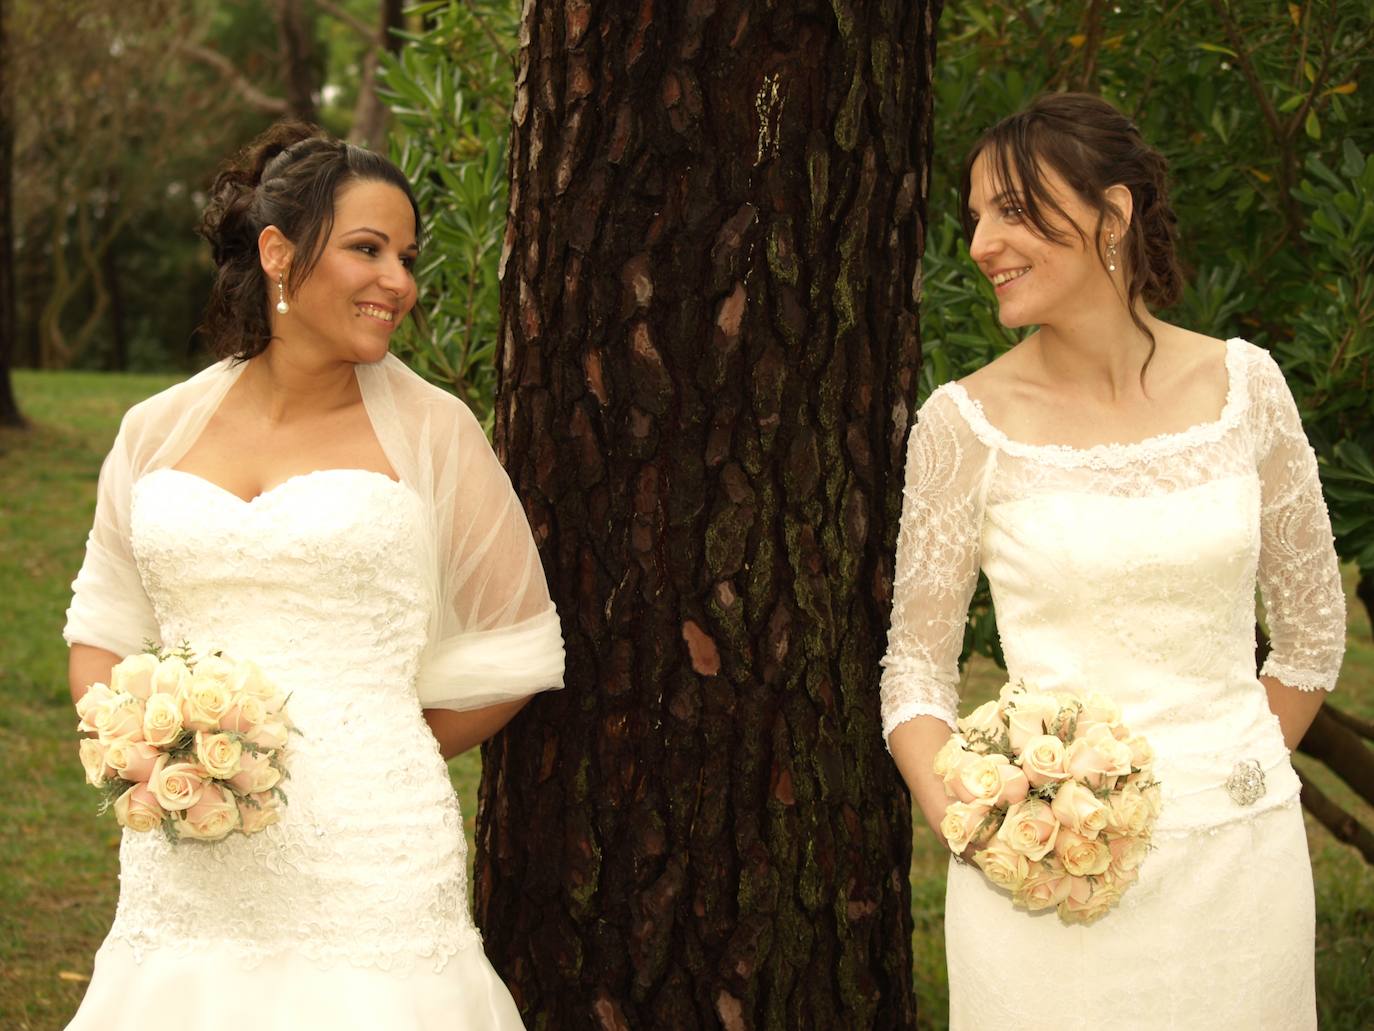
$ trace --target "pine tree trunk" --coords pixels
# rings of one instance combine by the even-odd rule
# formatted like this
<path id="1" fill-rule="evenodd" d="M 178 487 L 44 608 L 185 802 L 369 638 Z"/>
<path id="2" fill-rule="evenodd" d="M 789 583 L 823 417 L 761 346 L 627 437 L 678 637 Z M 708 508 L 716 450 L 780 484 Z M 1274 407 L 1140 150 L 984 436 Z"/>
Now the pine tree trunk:
<path id="1" fill-rule="evenodd" d="M 12 199 L 13 185 L 14 87 L 9 70 L 9 21 L 11 0 L 0 0 L 0 426 L 18 427 L 26 425 L 13 393 L 10 371 L 16 350 L 18 327 L 16 292 L 14 213 Z"/>
<path id="2" fill-rule="evenodd" d="M 738 0 L 593 5 L 589 0 L 528 0 L 524 11 L 511 152 L 511 209 L 502 261 L 502 339 L 495 437 L 541 546 L 567 643 L 566 689 L 540 698 L 483 751 L 475 902 L 490 958 L 510 985 L 531 1028 L 913 1028 L 910 956 L 910 802 L 880 737 L 877 684 L 886 631 L 905 442 L 920 359 L 916 309 L 930 145 L 931 79 L 938 0 L 761 4 Z"/>

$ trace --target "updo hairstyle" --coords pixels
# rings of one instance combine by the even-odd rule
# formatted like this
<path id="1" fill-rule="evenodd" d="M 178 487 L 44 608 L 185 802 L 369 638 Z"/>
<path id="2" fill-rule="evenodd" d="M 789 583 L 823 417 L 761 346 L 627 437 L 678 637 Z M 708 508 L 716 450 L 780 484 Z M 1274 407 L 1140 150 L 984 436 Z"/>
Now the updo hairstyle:
<path id="1" fill-rule="evenodd" d="M 1023 110 L 1002 120 L 982 134 L 966 156 L 961 181 L 961 217 L 966 238 L 972 241 L 974 226 L 969 210 L 972 168 L 979 155 L 987 153 L 996 189 L 1012 195 L 1035 233 L 1045 239 L 1062 243 L 1068 239 L 1066 224 L 1087 244 L 1088 237 L 1055 200 L 1045 179 L 1045 169 L 1052 169 L 1098 214 L 1092 237 L 1100 260 L 1107 265 L 1101 239 L 1103 225 L 1110 216 L 1122 219 L 1123 213 L 1106 197 L 1107 188 L 1118 184 L 1130 190 L 1133 204 L 1132 218 L 1119 243 L 1119 263 L 1124 275 L 1127 307 L 1135 324 L 1153 341 L 1153 336 L 1135 311 L 1136 300 L 1143 297 L 1149 306 L 1167 307 L 1177 302 L 1182 292 L 1183 274 L 1176 252 L 1176 218 L 1168 198 L 1166 158 L 1144 141 L 1135 125 L 1105 100 L 1082 92 L 1041 94 Z"/>
<path id="2" fill-rule="evenodd" d="M 398 187 L 408 198 L 415 216 L 417 243 L 421 225 L 419 211 L 411 186 L 400 170 L 385 157 L 331 137 L 315 126 L 290 120 L 274 124 L 220 170 L 213 184 L 199 233 L 210 243 L 217 271 L 202 327 L 214 355 L 242 362 L 263 352 L 270 342 L 269 283 L 259 261 L 258 238 L 264 228 L 275 225 L 296 249 L 284 277 L 287 293 L 292 295 L 309 276 L 320 259 L 333 227 L 335 199 L 341 187 L 356 181 L 379 181 Z"/>

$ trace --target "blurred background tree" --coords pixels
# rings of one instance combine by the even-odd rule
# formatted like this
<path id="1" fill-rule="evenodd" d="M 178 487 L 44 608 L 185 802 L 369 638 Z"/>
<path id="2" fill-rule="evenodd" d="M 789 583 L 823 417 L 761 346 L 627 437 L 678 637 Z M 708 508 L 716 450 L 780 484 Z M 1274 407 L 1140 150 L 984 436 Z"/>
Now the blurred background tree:
<path id="1" fill-rule="evenodd" d="M 7 200 L 13 199 L 14 233 L 8 254 L 16 271 L 15 317 L 3 350 L 18 367 L 126 370 L 191 369 L 205 362 L 194 335 L 213 274 L 206 248 L 195 234 L 206 189 L 218 164 L 278 117 L 290 114 L 315 120 L 342 137 L 385 148 L 389 116 L 376 91 L 376 71 L 383 54 L 399 48 L 404 17 L 400 0 L 245 0 L 229 5 L 200 0 L 155 0 L 133 5 L 112 0 L 5 0 L 4 99 L 14 112 L 4 123 L 14 154 Z"/>

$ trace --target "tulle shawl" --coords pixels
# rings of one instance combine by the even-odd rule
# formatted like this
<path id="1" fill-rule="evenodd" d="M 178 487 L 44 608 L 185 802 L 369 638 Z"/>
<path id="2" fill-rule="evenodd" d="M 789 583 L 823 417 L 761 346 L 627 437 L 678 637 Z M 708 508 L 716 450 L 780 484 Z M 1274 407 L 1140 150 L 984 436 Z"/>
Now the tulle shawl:
<path id="1" fill-rule="evenodd" d="M 394 472 L 423 500 L 428 597 L 430 632 L 416 682 L 423 707 L 471 709 L 562 686 L 564 655 L 560 627 L 524 512 L 479 423 L 463 403 L 417 376 L 392 355 L 374 364 L 357 366 L 357 377 L 368 416 Z M 141 650 L 144 640 L 159 640 L 159 625 L 141 580 L 131 546 L 130 503 L 133 484 L 153 470 L 174 466 L 195 441 L 244 367 L 221 362 L 134 407 L 126 415 L 100 473 L 96 513 L 64 631 L 67 642 L 92 645 L 124 656 Z"/>

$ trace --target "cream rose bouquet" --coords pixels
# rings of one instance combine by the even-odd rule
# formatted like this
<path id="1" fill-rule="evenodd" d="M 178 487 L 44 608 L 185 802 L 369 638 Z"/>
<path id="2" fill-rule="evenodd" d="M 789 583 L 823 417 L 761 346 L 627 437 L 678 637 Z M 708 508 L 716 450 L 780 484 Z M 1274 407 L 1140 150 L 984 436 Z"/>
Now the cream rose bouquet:
<path id="1" fill-rule="evenodd" d="M 998 699 L 987 702 L 957 722 L 958 729 L 935 756 L 934 768 L 951 800 L 939 828 L 956 856 L 974 846 L 973 860 L 991 883 L 1010 892 L 1014 905 L 1032 912 L 1054 907 L 1064 924 L 1091 923 L 1104 915 L 1137 879 L 1161 805 L 1159 788 L 1152 771 L 1154 757 L 1147 740 L 1129 731 L 1115 702 L 1096 694 L 1048 693 L 1018 681 L 1004 686 Z"/>
<path id="2" fill-rule="evenodd" d="M 233 661 L 216 652 L 198 659 L 186 644 L 169 653 L 148 645 L 146 652 L 128 657 L 111 669 L 110 684 L 94 683 L 77 704 L 78 730 L 93 735 L 81 738 L 80 755 L 88 783 L 105 793 L 101 813 L 112 807 L 119 825 L 141 833 L 160 829 L 173 843 L 185 840 L 216 842 L 235 832 L 253 834 L 279 821 L 288 737 L 296 732 L 286 713 L 287 700 L 252 661 Z"/>

